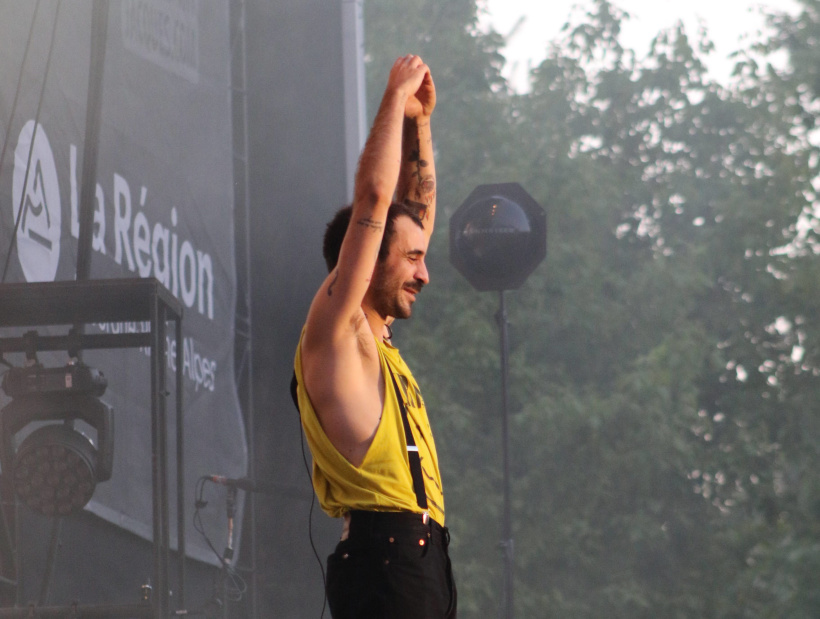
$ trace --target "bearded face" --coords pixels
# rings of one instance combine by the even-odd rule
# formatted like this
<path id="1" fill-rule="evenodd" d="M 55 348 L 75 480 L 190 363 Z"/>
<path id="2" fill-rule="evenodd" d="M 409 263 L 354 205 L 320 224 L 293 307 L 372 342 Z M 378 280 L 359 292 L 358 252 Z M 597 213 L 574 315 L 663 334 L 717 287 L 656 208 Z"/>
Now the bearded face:
<path id="1" fill-rule="evenodd" d="M 427 244 L 423 231 L 410 219 L 404 216 L 396 218 L 394 235 L 387 256 L 382 260 L 377 261 L 367 296 L 368 304 L 382 317 L 391 316 L 398 319 L 406 319 L 412 315 L 412 306 L 418 294 L 429 278 L 424 260 Z"/>
<path id="2" fill-rule="evenodd" d="M 385 266 L 390 259 L 380 262 L 375 269 L 371 287 L 373 302 L 373 308 L 382 316 L 392 316 L 397 319 L 408 319 L 412 313 L 412 304 L 416 301 L 416 296 L 424 285 L 422 281 L 414 278 L 406 279 L 404 273 L 390 272 Z"/>

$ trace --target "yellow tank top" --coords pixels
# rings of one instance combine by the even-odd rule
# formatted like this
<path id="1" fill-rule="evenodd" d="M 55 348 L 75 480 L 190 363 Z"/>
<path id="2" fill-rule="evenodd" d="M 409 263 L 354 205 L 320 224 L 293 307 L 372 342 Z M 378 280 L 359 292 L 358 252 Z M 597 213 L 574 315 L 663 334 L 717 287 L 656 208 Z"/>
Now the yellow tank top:
<path id="1" fill-rule="evenodd" d="M 388 368 L 392 369 L 401 390 L 413 436 L 419 451 L 430 516 L 444 526 L 444 504 L 438 460 L 426 409 L 417 384 L 397 348 L 376 339 L 384 384 L 385 402 L 379 426 L 362 464 L 356 468 L 337 451 L 324 432 L 303 385 L 301 361 L 301 341 L 296 353 L 294 365 L 298 385 L 297 392 L 301 420 L 313 459 L 313 486 L 322 508 L 330 517 L 340 517 L 350 510 L 423 512 L 415 496 L 406 448 L 407 444 L 395 389 Z"/>

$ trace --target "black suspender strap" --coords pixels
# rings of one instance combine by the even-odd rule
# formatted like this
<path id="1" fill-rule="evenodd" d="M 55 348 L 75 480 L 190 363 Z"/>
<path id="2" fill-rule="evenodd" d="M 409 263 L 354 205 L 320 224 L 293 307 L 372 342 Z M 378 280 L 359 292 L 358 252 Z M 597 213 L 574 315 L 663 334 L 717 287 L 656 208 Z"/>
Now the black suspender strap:
<path id="1" fill-rule="evenodd" d="M 414 491 L 416 496 L 417 502 L 420 508 L 427 510 L 428 506 L 418 448 L 415 443 L 413 435 L 411 431 L 408 417 L 403 398 L 394 374 L 389 364 L 387 364 L 396 394 L 401 413 L 402 420 L 406 439 L 408 456 Z"/>

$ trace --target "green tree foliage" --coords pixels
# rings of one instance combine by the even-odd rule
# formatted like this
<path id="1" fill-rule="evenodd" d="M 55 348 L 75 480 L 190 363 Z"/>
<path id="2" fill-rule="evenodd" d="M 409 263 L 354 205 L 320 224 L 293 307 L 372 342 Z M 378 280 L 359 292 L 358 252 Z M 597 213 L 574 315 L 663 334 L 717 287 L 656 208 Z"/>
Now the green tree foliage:
<path id="1" fill-rule="evenodd" d="M 741 55 L 731 87 L 708 80 L 702 60 L 712 49 L 705 32 L 692 38 L 680 27 L 658 34 L 645 60 L 620 44 L 620 26 L 628 17 L 607 0 L 593 0 L 532 74 L 532 92 L 515 96 L 500 77 L 502 38 L 478 31 L 475 1 L 401 3 L 389 0 L 365 3 L 369 89 L 373 111 L 389 64 L 407 51 L 417 52 L 433 67 L 440 103 L 434 119 L 441 217 L 431 247 L 431 284 L 411 321 L 396 333 L 426 393 L 443 465 L 462 617 L 491 617 L 501 603 L 501 407 L 496 295 L 475 292 L 447 262 L 447 218 L 477 184 L 518 181 L 549 211 L 548 258 L 520 290 L 509 295 L 511 326 L 511 387 L 516 610 L 523 617 L 817 617 L 820 613 L 820 370 L 820 306 L 815 183 L 820 159 L 812 140 L 818 100 L 820 1 L 802 0 L 802 16 L 772 15 L 775 35 L 756 51 L 786 50 L 791 64 L 779 72 L 750 54 Z"/>

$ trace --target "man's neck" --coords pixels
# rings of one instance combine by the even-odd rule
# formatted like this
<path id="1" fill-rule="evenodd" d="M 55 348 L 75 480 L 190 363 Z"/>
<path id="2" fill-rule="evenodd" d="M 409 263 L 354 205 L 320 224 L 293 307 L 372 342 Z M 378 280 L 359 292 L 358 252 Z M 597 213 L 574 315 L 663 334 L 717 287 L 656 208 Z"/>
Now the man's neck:
<path id="1" fill-rule="evenodd" d="M 387 317 L 381 316 L 378 312 L 371 308 L 363 306 L 363 310 L 371 330 L 376 338 L 382 341 L 388 340 L 389 331 L 386 326 L 387 322 Z"/>

